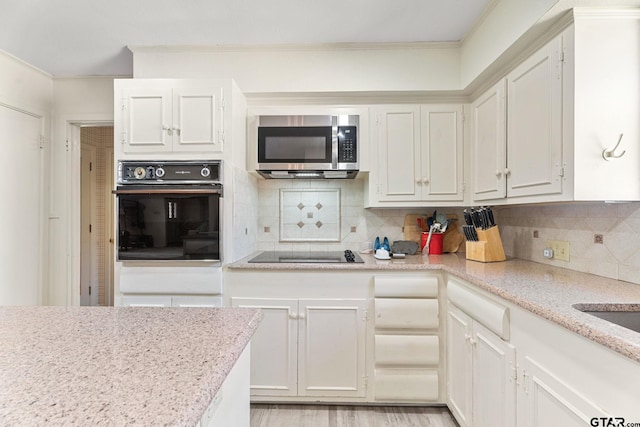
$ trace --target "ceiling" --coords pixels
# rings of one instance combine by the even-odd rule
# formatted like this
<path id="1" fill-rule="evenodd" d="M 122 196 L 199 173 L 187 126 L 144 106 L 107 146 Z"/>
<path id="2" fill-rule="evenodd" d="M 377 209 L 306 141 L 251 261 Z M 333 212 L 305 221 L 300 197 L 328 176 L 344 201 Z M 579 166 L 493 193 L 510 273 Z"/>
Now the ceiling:
<path id="1" fill-rule="evenodd" d="M 35 0 L 21 1 L 1 0 L 2 12 L 0 16 L 0 48 L 21 59 L 55 76 L 132 75 L 132 54 L 125 46 L 192 45 L 251 45 L 459 41 L 464 37 L 492 0 L 179 0 Z"/>

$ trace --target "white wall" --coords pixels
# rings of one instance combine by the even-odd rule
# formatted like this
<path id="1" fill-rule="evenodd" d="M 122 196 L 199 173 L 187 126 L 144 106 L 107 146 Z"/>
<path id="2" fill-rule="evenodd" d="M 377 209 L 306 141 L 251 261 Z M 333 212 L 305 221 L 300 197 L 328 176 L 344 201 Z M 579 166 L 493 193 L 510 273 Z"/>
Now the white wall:
<path id="1" fill-rule="evenodd" d="M 11 183 L 11 191 L 3 191 L 3 208 L 12 210 L 0 217 L 4 226 L 18 228 L 25 226 L 35 228 L 36 233 L 15 233 L 25 239 L 27 235 L 32 236 L 35 241 L 15 241 L 5 238 L 0 240 L 3 256 L 3 265 L 12 268 L 0 268 L 0 304 L 27 304 L 31 305 L 47 303 L 47 291 L 46 272 L 47 266 L 46 251 L 48 230 L 45 219 L 48 208 L 47 190 L 50 144 L 51 113 L 53 98 L 53 88 L 51 76 L 0 50 L 0 104 L 15 117 L 28 117 L 33 124 L 35 133 L 44 137 L 43 147 L 37 154 L 37 142 L 32 139 L 26 142 L 22 139 L 10 137 L 5 133 L 0 142 L 4 153 L 13 153 L 16 159 L 27 159 L 40 158 L 35 164 L 11 163 L 11 159 L 6 159 L 0 172 L 0 182 Z M 38 194 L 22 198 L 37 206 L 20 206 L 18 201 L 9 199 L 11 195 L 36 191 Z M 9 279 L 3 274 L 9 270 L 15 273 L 23 270 L 28 273 L 28 283 L 23 283 L 15 274 Z M 28 224 L 13 221 L 17 209 L 28 209 L 25 213 Z M 20 174 L 30 173 L 30 180 L 19 180 Z M 38 210 L 37 214 L 33 214 L 33 209 Z M 26 246 L 28 253 L 23 250 Z"/>
<path id="2" fill-rule="evenodd" d="M 79 270 L 79 232 L 71 224 L 79 224 L 79 198 L 76 209 L 72 209 L 72 199 L 79 196 L 80 177 L 79 170 L 80 146 L 79 139 L 69 138 L 71 129 L 70 123 L 96 123 L 109 124 L 113 122 L 114 111 L 113 102 L 113 77 L 90 77 L 83 78 L 53 79 L 54 97 L 54 116 L 53 143 L 51 157 L 51 178 L 50 237 L 49 254 L 50 266 L 49 273 L 50 305 L 70 305 L 74 303 L 74 298 L 80 296 L 74 294 Z"/>
<path id="3" fill-rule="evenodd" d="M 543 0 L 531 1 L 509 0 L 499 0 L 494 3 L 492 9 L 464 40 L 461 47 L 461 86 L 466 87 L 505 52 L 509 47 L 532 27 L 559 0 Z"/>
<path id="4" fill-rule="evenodd" d="M 460 89 L 460 65 L 458 43 L 427 44 L 346 45 L 269 47 L 189 48 L 132 48 L 134 55 L 134 78 L 233 78 L 244 93 L 336 92 L 385 91 L 449 91 Z"/>

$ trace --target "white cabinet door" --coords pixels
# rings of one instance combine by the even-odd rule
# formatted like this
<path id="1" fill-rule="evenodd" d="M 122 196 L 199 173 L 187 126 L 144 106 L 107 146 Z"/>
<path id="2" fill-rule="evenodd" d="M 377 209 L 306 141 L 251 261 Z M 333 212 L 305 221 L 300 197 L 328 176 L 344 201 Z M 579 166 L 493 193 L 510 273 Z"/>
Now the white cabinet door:
<path id="1" fill-rule="evenodd" d="M 264 314 L 263 320 L 251 340 L 251 395 L 280 396 L 294 396 L 298 395 L 297 384 L 297 369 L 298 299 L 263 299 L 237 298 L 233 297 L 231 301 L 232 307 L 260 308 Z"/>
<path id="2" fill-rule="evenodd" d="M 529 357 L 524 357 L 518 361 L 519 367 L 522 372 L 522 379 L 518 393 L 518 427 L 541 427 L 555 425 L 555 426 L 582 427 L 592 425 L 592 418 L 617 416 L 614 414 L 607 414 L 597 405 L 590 401 L 569 385 L 563 382 L 559 376 L 544 368 Z M 611 419 L 611 424 L 596 424 L 599 425 L 618 425 L 615 419 Z"/>
<path id="3" fill-rule="evenodd" d="M 448 406 L 462 427 L 510 427 L 516 424 L 516 370 L 515 347 L 506 342 L 456 307 L 450 304 L 447 313 L 447 332 L 448 346 L 447 350 Z"/>
<path id="4" fill-rule="evenodd" d="M 378 171 L 377 169 L 379 187 L 377 197 L 378 201 L 419 201 L 422 197 L 423 178 L 422 171 L 420 148 L 420 107 L 416 105 L 408 105 L 404 106 L 387 106 L 380 109 L 378 129 Z"/>
<path id="5" fill-rule="evenodd" d="M 221 89 L 209 88 L 181 88 L 173 90 L 173 114 L 172 131 L 174 140 L 173 145 L 173 151 L 222 151 L 222 133 L 220 107 Z"/>
<path id="6" fill-rule="evenodd" d="M 139 88 L 125 88 L 122 92 L 123 134 L 116 136 L 123 142 L 123 152 L 128 153 L 191 152 L 221 152 L 224 138 L 223 89 L 220 85 L 207 88 L 181 87 L 172 88 L 157 82 L 156 88 L 147 83 Z"/>
<path id="7" fill-rule="evenodd" d="M 350 300 L 333 299 L 329 300 L 301 299 L 299 303 L 299 322 L 300 326 L 298 356 L 298 395 L 312 396 L 364 397 L 366 392 L 365 387 L 365 311 L 366 303 L 364 299 Z"/>
<path id="8" fill-rule="evenodd" d="M 463 107 L 459 105 L 406 105 L 380 107 L 378 122 L 378 169 L 371 172 L 378 182 L 374 198 L 388 207 L 394 204 L 385 202 L 446 201 L 463 201 L 463 143 L 462 120 Z"/>
<path id="9" fill-rule="evenodd" d="M 492 332 L 485 328 L 479 322 L 474 322 L 472 339 L 473 355 L 472 379 L 473 387 L 473 426 L 478 427 L 510 427 L 515 425 L 516 419 L 516 370 L 515 347 L 501 339 Z"/>
<path id="10" fill-rule="evenodd" d="M 450 304 L 447 313 L 447 381 L 448 385 L 447 398 L 448 405 L 461 427 L 472 427 L 472 357 L 470 341 L 472 330 L 472 321 L 470 317 Z"/>
<path id="11" fill-rule="evenodd" d="M 164 88 L 150 89 L 140 89 L 130 88 L 125 90 L 122 102 L 124 125 L 124 135 L 120 135 L 125 152 L 164 152 L 172 150 L 172 104 L 171 89 Z"/>
<path id="12" fill-rule="evenodd" d="M 473 199 L 477 201 L 504 198 L 506 194 L 506 179 L 505 175 L 506 163 L 506 80 L 501 81 L 477 99 L 471 106 L 472 116 L 471 163 L 473 190 Z"/>
<path id="13" fill-rule="evenodd" d="M 507 197 L 560 194 L 562 190 L 562 177 L 563 173 L 562 156 L 562 38 L 558 37 L 526 60 L 511 72 L 507 77 L 508 86 L 507 131 Z"/>
<path id="14" fill-rule="evenodd" d="M 426 105 L 421 107 L 421 144 L 420 148 L 421 156 L 421 181 L 419 185 L 422 189 L 422 200 L 446 201 L 463 200 L 463 136 L 462 123 L 463 107 L 459 105 Z"/>

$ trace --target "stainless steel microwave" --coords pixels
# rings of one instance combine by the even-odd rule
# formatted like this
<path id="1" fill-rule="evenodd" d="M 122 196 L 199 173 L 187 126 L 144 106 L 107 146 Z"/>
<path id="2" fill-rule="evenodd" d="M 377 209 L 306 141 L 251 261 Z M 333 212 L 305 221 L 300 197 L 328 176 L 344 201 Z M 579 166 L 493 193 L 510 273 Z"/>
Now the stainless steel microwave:
<path id="1" fill-rule="evenodd" d="M 266 178 L 355 178 L 359 169 L 358 131 L 359 115 L 325 115 L 279 116 L 258 116 L 257 148 L 258 172 Z"/>

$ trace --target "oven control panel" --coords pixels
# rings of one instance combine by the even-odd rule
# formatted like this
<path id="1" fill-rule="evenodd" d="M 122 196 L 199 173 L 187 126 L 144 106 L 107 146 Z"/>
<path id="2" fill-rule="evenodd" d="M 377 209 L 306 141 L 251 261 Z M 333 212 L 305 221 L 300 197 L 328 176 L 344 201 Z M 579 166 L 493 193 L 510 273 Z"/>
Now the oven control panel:
<path id="1" fill-rule="evenodd" d="M 221 161 L 134 161 L 123 161 L 118 163 L 118 185 L 135 184 L 196 184 L 221 183 Z"/>

